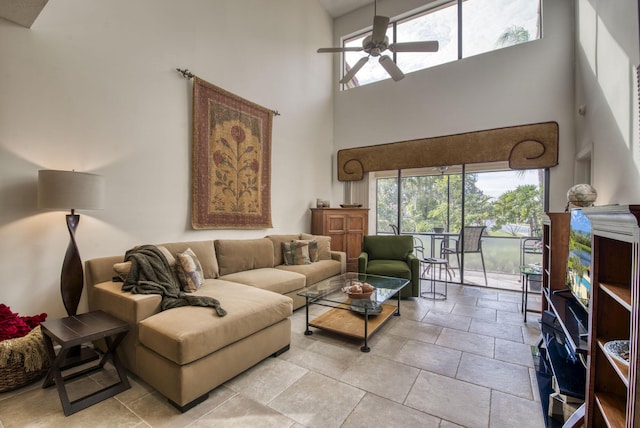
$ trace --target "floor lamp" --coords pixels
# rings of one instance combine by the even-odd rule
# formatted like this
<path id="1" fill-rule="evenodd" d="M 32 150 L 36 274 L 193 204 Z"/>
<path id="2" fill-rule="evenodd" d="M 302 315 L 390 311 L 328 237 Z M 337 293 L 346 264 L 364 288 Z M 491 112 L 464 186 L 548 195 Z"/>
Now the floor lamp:
<path id="1" fill-rule="evenodd" d="M 66 251 L 62 267 L 60 288 L 63 302 L 68 315 L 72 316 L 76 315 L 83 288 L 83 272 L 82 263 L 75 238 L 75 232 L 81 217 L 75 213 L 75 209 L 102 209 L 104 197 L 104 177 L 93 174 L 70 171 L 48 170 L 39 170 L 38 175 L 38 208 L 45 209 L 70 209 L 71 213 L 66 215 L 66 221 L 70 236 L 70 241 Z"/>

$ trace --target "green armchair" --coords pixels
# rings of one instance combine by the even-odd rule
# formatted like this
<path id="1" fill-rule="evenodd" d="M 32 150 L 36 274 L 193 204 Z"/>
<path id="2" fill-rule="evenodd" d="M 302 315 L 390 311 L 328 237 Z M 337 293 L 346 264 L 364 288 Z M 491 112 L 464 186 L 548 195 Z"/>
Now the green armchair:
<path id="1" fill-rule="evenodd" d="M 358 259 L 358 272 L 384 276 L 403 278 L 409 279 L 410 283 L 401 291 L 401 297 L 419 297 L 420 293 L 420 261 L 413 254 L 414 245 L 412 236 L 406 235 L 369 235 L 363 237 L 362 251 Z"/>

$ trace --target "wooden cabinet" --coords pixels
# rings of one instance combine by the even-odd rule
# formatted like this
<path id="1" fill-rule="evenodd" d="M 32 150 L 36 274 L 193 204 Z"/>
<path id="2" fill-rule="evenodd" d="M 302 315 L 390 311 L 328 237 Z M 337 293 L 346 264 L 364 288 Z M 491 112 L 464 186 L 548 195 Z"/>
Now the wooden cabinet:
<path id="1" fill-rule="evenodd" d="M 638 377 L 640 318 L 639 258 L 638 253 L 640 229 L 637 222 L 640 217 L 640 206 L 611 206 L 582 209 L 592 223 L 592 252 L 591 293 L 589 323 L 589 347 L 585 422 L 587 427 L 640 427 L 640 413 L 638 391 Z M 630 364 L 626 365 L 612 358 L 605 350 L 605 344 L 610 340 L 630 340 Z"/>
<path id="2" fill-rule="evenodd" d="M 363 208 L 312 208 L 312 217 L 311 234 L 331 236 L 331 249 L 334 251 L 342 251 L 346 253 L 347 257 L 347 271 L 357 272 L 358 268 L 358 257 L 361 251 L 363 237 L 367 234 L 368 228 L 368 213 L 369 209 Z"/>

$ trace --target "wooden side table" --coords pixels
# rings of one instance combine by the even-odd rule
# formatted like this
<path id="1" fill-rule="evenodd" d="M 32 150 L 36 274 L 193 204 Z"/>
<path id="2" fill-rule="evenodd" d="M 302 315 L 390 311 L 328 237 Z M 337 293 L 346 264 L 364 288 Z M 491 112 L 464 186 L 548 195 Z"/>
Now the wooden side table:
<path id="1" fill-rule="evenodd" d="M 117 356 L 116 349 L 130 328 L 128 324 L 102 311 L 96 311 L 60 319 L 42 322 L 41 328 L 48 352 L 51 365 L 42 386 L 44 388 L 51 387 L 55 382 L 62 405 L 64 413 L 67 416 L 79 411 L 130 388 L 126 373 Z M 110 358 L 117 371 L 119 378 L 119 382 L 82 397 L 70 402 L 64 382 L 104 368 Z M 66 376 L 62 376 L 62 371 L 70 367 L 66 362 L 70 350 L 84 343 L 104 339 L 107 346 L 107 350 L 100 360 L 99 363 Z M 56 355 L 54 348 L 54 341 L 62 347 Z"/>

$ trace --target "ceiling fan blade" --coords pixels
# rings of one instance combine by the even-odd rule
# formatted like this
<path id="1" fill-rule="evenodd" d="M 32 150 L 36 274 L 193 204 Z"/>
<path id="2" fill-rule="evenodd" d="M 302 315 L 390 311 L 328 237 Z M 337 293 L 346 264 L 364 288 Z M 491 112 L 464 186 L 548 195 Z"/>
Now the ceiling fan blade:
<path id="1" fill-rule="evenodd" d="M 404 79 L 405 75 L 398 67 L 388 55 L 384 55 L 380 57 L 379 62 L 395 82 Z"/>
<path id="2" fill-rule="evenodd" d="M 374 44 L 379 43 L 384 41 L 386 33 L 390 18 L 382 16 L 374 16 L 374 19 L 372 35 L 372 41 Z"/>
<path id="3" fill-rule="evenodd" d="M 439 48 L 439 41 L 416 41 L 414 42 L 394 43 L 387 48 L 393 52 L 437 52 Z"/>
<path id="4" fill-rule="evenodd" d="M 340 81 L 341 84 L 345 84 L 349 82 L 355 75 L 367 62 L 369 58 L 370 57 L 362 57 L 345 75 Z"/>
<path id="5" fill-rule="evenodd" d="M 319 48 L 316 53 L 330 53 L 349 52 L 358 52 L 363 50 L 363 48 L 361 47 L 332 47 L 328 48 Z"/>

